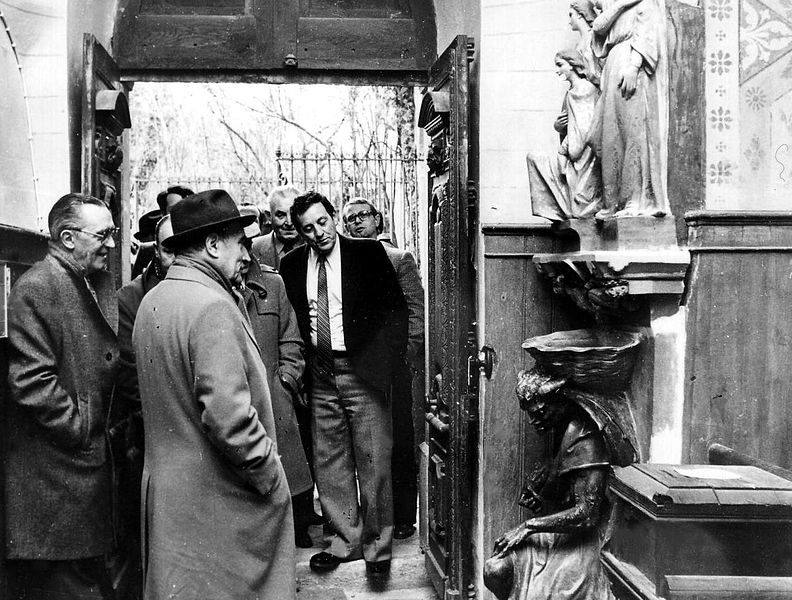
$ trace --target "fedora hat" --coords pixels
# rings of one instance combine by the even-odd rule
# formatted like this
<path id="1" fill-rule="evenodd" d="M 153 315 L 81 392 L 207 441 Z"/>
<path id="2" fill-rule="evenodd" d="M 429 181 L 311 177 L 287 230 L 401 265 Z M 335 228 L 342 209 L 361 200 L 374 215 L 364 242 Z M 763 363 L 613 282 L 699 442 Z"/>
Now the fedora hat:
<path id="1" fill-rule="evenodd" d="M 161 217 L 160 209 L 155 209 L 144 214 L 139 218 L 138 225 L 138 231 L 132 236 L 137 240 L 141 242 L 149 242 L 154 241 L 155 229 L 157 223 Z"/>
<path id="2" fill-rule="evenodd" d="M 215 189 L 200 192 L 186 197 L 172 208 L 170 214 L 174 234 L 161 242 L 167 246 L 178 245 L 186 241 L 191 241 L 200 235 L 234 224 L 238 224 L 244 228 L 255 220 L 255 215 L 241 215 L 235 202 L 225 190 Z"/>

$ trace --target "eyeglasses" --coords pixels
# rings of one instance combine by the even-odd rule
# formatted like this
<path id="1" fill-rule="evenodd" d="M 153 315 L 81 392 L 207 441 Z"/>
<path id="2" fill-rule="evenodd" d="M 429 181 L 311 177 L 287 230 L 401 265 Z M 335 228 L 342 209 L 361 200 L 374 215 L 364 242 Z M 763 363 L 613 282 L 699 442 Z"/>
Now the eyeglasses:
<path id="1" fill-rule="evenodd" d="M 119 232 L 119 228 L 115 227 L 99 232 L 94 232 L 77 228 L 72 228 L 72 230 L 81 232 L 92 236 L 98 239 L 101 243 L 105 243 L 111 238 L 115 239 L 115 238 Z"/>
<path id="2" fill-rule="evenodd" d="M 374 214 L 370 211 L 363 211 L 351 214 L 345 217 L 345 221 L 349 223 L 354 223 L 359 221 L 361 222 L 365 219 L 370 217 Z"/>

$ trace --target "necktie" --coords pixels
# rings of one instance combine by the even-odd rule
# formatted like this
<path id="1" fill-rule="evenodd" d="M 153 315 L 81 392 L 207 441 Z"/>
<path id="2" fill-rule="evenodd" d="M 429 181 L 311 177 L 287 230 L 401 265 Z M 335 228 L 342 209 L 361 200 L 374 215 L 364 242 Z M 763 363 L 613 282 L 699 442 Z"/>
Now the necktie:
<path id="1" fill-rule="evenodd" d="M 320 373 L 324 375 L 332 375 L 333 369 L 332 346 L 330 328 L 329 305 L 327 282 L 326 264 L 326 260 L 324 256 L 319 256 L 318 261 L 319 268 L 318 275 L 317 298 L 317 332 L 316 365 Z"/>

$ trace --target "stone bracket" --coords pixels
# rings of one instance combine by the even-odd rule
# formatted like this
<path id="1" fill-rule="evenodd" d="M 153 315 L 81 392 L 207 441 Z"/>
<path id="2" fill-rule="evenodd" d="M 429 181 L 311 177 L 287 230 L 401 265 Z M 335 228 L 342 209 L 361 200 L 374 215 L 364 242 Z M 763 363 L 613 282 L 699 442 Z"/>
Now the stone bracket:
<path id="1" fill-rule="evenodd" d="M 584 285 L 592 280 L 609 281 L 617 280 L 627 286 L 626 294 L 633 295 L 673 294 L 680 295 L 684 292 L 685 278 L 690 261 L 690 253 L 686 250 L 675 249 L 652 251 L 601 251 L 535 255 L 533 261 L 538 271 L 554 280 L 563 275 L 567 283 L 574 285 Z"/>

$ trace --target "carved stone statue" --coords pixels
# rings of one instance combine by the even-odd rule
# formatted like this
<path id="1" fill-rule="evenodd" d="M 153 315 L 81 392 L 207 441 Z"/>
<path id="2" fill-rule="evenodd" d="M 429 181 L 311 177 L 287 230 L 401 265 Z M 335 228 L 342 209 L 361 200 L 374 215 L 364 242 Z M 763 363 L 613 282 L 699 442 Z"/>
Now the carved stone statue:
<path id="1" fill-rule="evenodd" d="M 564 99 L 561 113 L 554 126 L 561 136 L 562 141 L 556 154 L 552 156 L 530 152 L 527 157 L 533 214 L 553 220 L 591 217 L 600 207 L 601 187 L 597 159 L 587 141 L 599 92 L 598 88 L 586 78 L 589 67 L 579 52 L 573 49 L 559 51 L 555 57 L 557 72 L 569 82 L 570 87 Z"/>
<path id="2" fill-rule="evenodd" d="M 530 423 L 540 432 L 546 433 L 551 454 L 545 464 L 539 465 L 526 481 L 519 503 L 536 514 L 496 540 L 493 553 L 484 565 L 484 583 L 501 600 L 609 600 L 613 598 L 608 581 L 600 565 L 600 552 L 607 539 L 611 509 L 605 494 L 611 465 L 629 464 L 637 459 L 636 442 L 624 395 L 584 390 L 574 386 L 574 378 L 557 377 L 538 367 L 530 371 L 520 371 L 516 390 L 521 409 L 527 412 Z"/>
<path id="3" fill-rule="evenodd" d="M 599 88 L 601 72 L 600 60 L 593 52 L 593 34 L 592 25 L 597 16 L 593 6 L 593 0 L 573 0 L 570 5 L 569 11 L 570 27 L 580 36 L 575 48 L 583 58 L 586 66 L 585 71 L 586 79 Z"/>
<path id="4" fill-rule="evenodd" d="M 590 136 L 590 142 L 600 160 L 602 174 L 604 206 L 596 216 L 602 218 L 612 216 L 661 216 L 670 212 L 666 189 L 667 163 L 667 87 L 664 15 L 659 0 L 593 0 L 601 12 L 592 23 L 594 54 L 604 59 L 600 82 L 601 94 Z"/>

